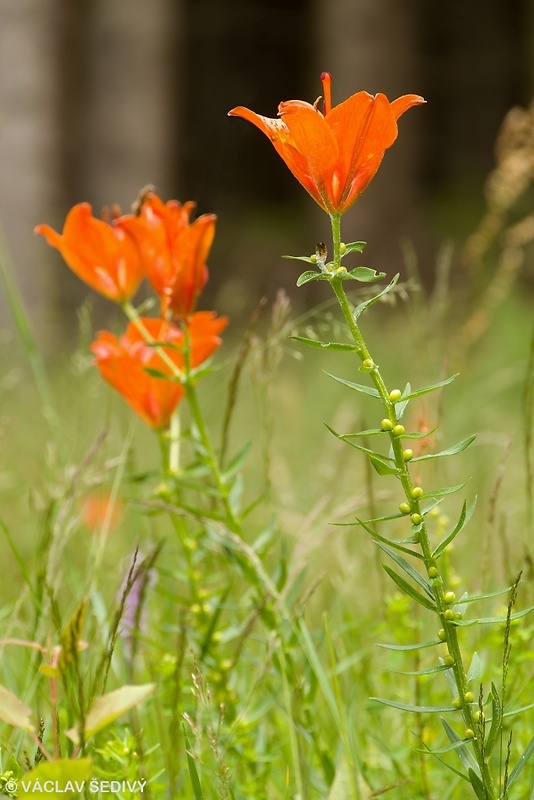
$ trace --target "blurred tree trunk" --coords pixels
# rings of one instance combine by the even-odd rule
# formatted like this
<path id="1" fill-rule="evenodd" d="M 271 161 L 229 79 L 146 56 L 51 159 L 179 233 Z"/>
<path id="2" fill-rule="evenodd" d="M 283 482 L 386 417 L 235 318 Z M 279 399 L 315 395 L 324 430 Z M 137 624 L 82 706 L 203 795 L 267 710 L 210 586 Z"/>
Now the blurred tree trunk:
<path id="1" fill-rule="evenodd" d="M 401 95 L 411 93 L 422 94 L 422 88 L 416 77 L 418 73 L 414 55 L 414 16 L 412 2 L 400 3 L 395 0 L 330 0 L 319 4 L 317 26 L 320 37 L 318 50 L 320 57 L 319 71 L 326 70 L 333 74 L 333 103 L 337 104 L 359 90 L 365 90 L 372 94 L 383 93 L 391 100 Z M 398 240 L 410 232 L 413 221 L 417 180 L 416 159 L 418 139 L 419 116 L 425 109 L 415 108 L 399 121 L 399 138 L 392 150 L 387 152 L 379 172 L 363 196 L 345 216 L 343 237 L 352 240 L 361 238 L 369 242 L 364 262 L 392 274 L 403 264 Z"/>
<path id="2" fill-rule="evenodd" d="M 153 183 L 164 198 L 170 190 L 169 163 L 171 146 L 177 146 L 171 139 L 173 109 L 169 102 L 171 84 L 174 78 L 169 68 L 171 46 L 175 40 L 176 13 L 180 6 L 179 0 L 130 0 L 126 2 L 110 2 L 106 0 L 93 0 L 90 11 L 91 17 L 89 49 L 87 115 L 86 113 L 85 185 L 88 196 L 97 206 L 118 202 L 128 209 L 140 189 L 148 183 Z"/>
<path id="3" fill-rule="evenodd" d="M 33 226 L 45 220 L 57 201 L 58 189 L 56 178 L 58 165 L 57 148 L 58 133 L 56 116 L 57 88 L 54 59 L 56 44 L 56 0 L 0 0 L 0 144 L 0 220 L 15 269 L 17 280 L 39 336 L 49 328 L 50 293 L 55 277 L 52 266 L 55 260 L 41 239 L 32 235 Z M 5 298 L 1 297 L 2 328 L 9 327 Z"/>
<path id="4" fill-rule="evenodd" d="M 152 184 L 165 200 L 171 191 L 175 157 L 172 151 L 177 147 L 175 106 L 169 102 L 172 95 L 174 54 L 179 45 L 181 0 L 129 0 L 125 3 L 106 0 L 61 0 L 63 31 L 60 56 L 61 173 L 64 214 L 72 204 L 85 200 L 92 204 L 94 216 L 99 216 L 103 207 L 117 204 L 128 213 L 140 190 L 148 184 Z M 58 285 L 56 302 L 58 306 L 77 305 L 87 293 L 84 287 L 69 274 Z M 98 301 L 104 312 L 109 308 Z"/>

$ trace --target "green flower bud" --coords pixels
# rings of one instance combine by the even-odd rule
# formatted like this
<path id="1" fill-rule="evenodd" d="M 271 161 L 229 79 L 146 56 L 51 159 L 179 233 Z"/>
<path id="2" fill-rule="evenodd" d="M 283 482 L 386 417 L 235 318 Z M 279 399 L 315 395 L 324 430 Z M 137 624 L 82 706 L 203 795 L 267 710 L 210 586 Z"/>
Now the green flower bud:
<path id="1" fill-rule="evenodd" d="M 475 719 L 477 722 L 484 721 L 485 719 L 485 714 L 479 710 L 477 710 L 474 715 Z"/>
<path id="2" fill-rule="evenodd" d="M 345 243 L 341 242 L 339 248 L 341 256 L 342 255 L 346 253 L 347 248 Z"/>
<path id="3" fill-rule="evenodd" d="M 466 703 L 470 703 L 474 702 L 474 696 L 473 692 L 469 691 L 465 693 L 464 698 Z"/>
<path id="4" fill-rule="evenodd" d="M 392 433 L 396 436 L 401 436 L 405 433 L 405 429 L 403 425 L 398 424 L 394 427 Z"/>
<path id="5" fill-rule="evenodd" d="M 317 257 L 315 253 L 310 256 L 310 262 L 315 264 L 316 262 L 317 264 Z"/>
<path id="6" fill-rule="evenodd" d="M 374 362 L 371 358 L 367 358 L 362 361 L 362 367 L 367 368 L 365 369 L 370 369 L 374 366 Z"/>
<path id="7" fill-rule="evenodd" d="M 422 516 L 418 513 L 412 513 L 411 516 L 411 520 L 414 525 L 419 525 L 422 521 Z"/>
<path id="8" fill-rule="evenodd" d="M 437 578 L 439 574 L 438 570 L 435 566 L 431 566 L 428 570 L 428 576 L 431 578 Z"/>
<path id="9" fill-rule="evenodd" d="M 448 666 L 452 666 L 454 663 L 454 657 L 451 655 L 447 655 L 444 659 L 444 663 Z"/>
<path id="10" fill-rule="evenodd" d="M 345 273 L 347 273 L 347 271 L 346 267 L 342 266 L 340 266 L 335 270 L 335 274 L 337 275 Z"/>
<path id="11" fill-rule="evenodd" d="M 390 392 L 389 397 L 390 401 L 394 403 L 401 399 L 402 393 L 399 389 L 395 389 Z"/>
<path id="12" fill-rule="evenodd" d="M 404 461 L 410 461 L 413 457 L 414 455 L 413 450 L 409 449 L 405 449 L 402 454 Z"/>
<path id="13" fill-rule="evenodd" d="M 447 604 L 451 604 L 455 602 L 456 600 L 456 596 L 454 592 L 450 591 L 447 591 L 444 596 L 444 600 Z"/>
<path id="14" fill-rule="evenodd" d="M 454 698 L 452 701 L 452 705 L 456 708 L 458 709 L 461 708 L 462 704 L 460 698 Z"/>
<path id="15" fill-rule="evenodd" d="M 399 511 L 403 514 L 409 514 L 410 512 L 410 506 L 408 503 L 404 502 L 399 505 Z"/>
<path id="16" fill-rule="evenodd" d="M 465 735 L 464 733 L 466 739 L 473 739 L 475 738 L 475 734 L 473 730 L 469 728 L 468 727 L 465 731 Z"/>
<path id="17" fill-rule="evenodd" d="M 455 611 L 454 614 L 454 619 L 456 620 L 460 620 L 463 618 L 463 614 L 464 613 Z"/>
<path id="18" fill-rule="evenodd" d="M 451 610 L 453 609 L 447 609 L 446 611 L 445 609 L 444 616 L 445 620 L 450 621 L 452 621 L 454 618 L 454 612 Z"/>
<path id="19" fill-rule="evenodd" d="M 416 486 L 412 488 L 411 494 L 414 499 L 418 499 L 422 497 L 424 493 L 423 489 L 419 486 Z"/>
<path id="20" fill-rule="evenodd" d="M 446 639 L 446 634 L 444 629 L 439 629 L 437 633 L 437 636 L 440 641 L 445 641 Z"/>
<path id="21" fill-rule="evenodd" d="M 390 431 L 393 429 L 393 425 L 392 421 L 386 418 L 381 421 L 381 427 L 383 431 Z"/>

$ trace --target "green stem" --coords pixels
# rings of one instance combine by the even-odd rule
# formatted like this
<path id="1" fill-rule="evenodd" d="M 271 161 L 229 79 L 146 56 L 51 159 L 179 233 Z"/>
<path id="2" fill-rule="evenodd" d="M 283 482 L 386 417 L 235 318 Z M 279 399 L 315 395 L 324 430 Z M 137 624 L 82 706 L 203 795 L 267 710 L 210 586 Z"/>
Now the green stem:
<path id="1" fill-rule="evenodd" d="M 179 369 L 163 348 L 159 348 L 158 352 L 164 362 L 170 369 L 173 375 L 180 378 L 183 382 L 190 412 L 200 437 L 206 460 L 211 472 L 225 511 L 227 524 L 232 532 L 240 534 L 241 525 L 232 508 L 229 498 L 229 489 L 223 478 L 222 472 L 198 402 L 195 386 L 194 378 L 191 373 L 188 356 L 187 347 L 184 356 L 185 365 L 183 371 Z M 127 301 L 122 304 L 125 314 L 136 327 L 147 342 L 153 342 L 153 338 L 144 325 L 135 307 Z M 176 452 L 173 453 L 171 441 L 171 453 L 165 460 L 167 473 L 172 470 L 176 456 Z"/>
<path id="2" fill-rule="evenodd" d="M 466 728 L 474 732 L 480 731 L 480 727 L 475 718 L 476 703 L 466 702 L 468 687 L 458 635 L 458 626 L 449 618 L 450 605 L 445 599 L 445 593 L 442 580 L 438 574 L 434 577 L 436 566 L 428 533 L 417 493 L 414 498 L 414 486 L 409 469 L 410 454 L 402 448 L 402 435 L 394 430 L 400 424 L 396 411 L 396 398 L 388 390 L 377 366 L 372 358 L 345 292 L 343 282 L 340 278 L 333 276 L 330 282 L 355 343 L 357 353 L 369 374 L 380 397 L 387 419 L 391 422 L 392 430 L 386 432 L 390 440 L 394 461 L 404 493 L 413 527 L 413 532 L 420 547 L 424 565 L 430 578 L 440 627 L 439 638 L 443 640 L 447 647 L 458 693 L 458 699 Z M 487 800 L 493 800 L 496 796 L 492 777 L 484 756 L 483 742 L 475 737 L 472 742 L 484 786 L 487 793 Z M 331 219 L 333 243 L 333 273 L 341 266 L 341 242 L 340 215 L 333 215 Z"/>

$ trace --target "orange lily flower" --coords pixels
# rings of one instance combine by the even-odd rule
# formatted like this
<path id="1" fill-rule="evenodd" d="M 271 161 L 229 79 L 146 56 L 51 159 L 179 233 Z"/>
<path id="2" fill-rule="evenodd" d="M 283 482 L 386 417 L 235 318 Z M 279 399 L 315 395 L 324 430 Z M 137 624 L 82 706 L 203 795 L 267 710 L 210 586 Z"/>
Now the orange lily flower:
<path id="1" fill-rule="evenodd" d="M 125 334 L 119 339 L 113 334 L 107 331 L 100 332 L 98 338 L 92 343 L 91 348 L 102 377 L 118 391 L 147 425 L 157 430 L 166 428 L 174 411 L 184 394 L 183 386 L 175 380 L 176 374 L 169 361 L 170 360 L 179 373 L 185 369 L 185 351 L 187 347 L 190 366 L 194 368 L 208 358 L 221 345 L 220 332 L 227 326 L 227 317 L 217 317 L 214 312 L 200 312 L 190 316 L 187 324 L 180 327 L 164 320 L 153 318 L 141 318 L 140 322 L 150 337 L 152 343 L 162 343 L 161 348 L 148 343 L 134 323 L 129 324 Z M 146 369 L 158 371 L 163 377 L 152 375 Z M 161 351 L 167 356 L 162 358 Z"/>
<path id="2" fill-rule="evenodd" d="M 154 193 L 149 192 L 143 197 L 137 216 L 128 216 L 121 219 L 120 224 L 137 242 L 144 264 L 145 272 L 150 283 L 161 299 L 163 316 L 169 310 L 178 316 L 185 317 L 193 311 L 197 298 L 208 278 L 206 262 L 215 233 L 216 215 L 206 213 L 190 223 L 190 217 L 195 207 L 195 202 L 187 202 L 182 205 L 174 199 L 165 203 Z"/>
<path id="3" fill-rule="evenodd" d="M 318 108 L 318 101 L 313 105 L 303 101 L 293 100 L 280 103 L 278 112 L 280 119 L 265 118 L 244 107 L 236 107 L 229 112 L 229 116 L 239 116 L 249 121 L 267 135 L 290 170 L 318 204 L 330 215 L 343 214 L 357 199 L 370 183 L 379 167 L 385 152 L 398 137 L 397 119 L 411 107 L 426 102 L 419 95 L 406 95 L 390 102 L 384 94 L 371 95 L 364 91 L 356 93 L 337 106 L 331 105 L 331 75 L 325 72 L 321 76 L 324 93 L 323 113 Z"/>
<path id="4" fill-rule="evenodd" d="M 108 222 L 92 217 L 91 204 L 81 203 L 74 206 L 67 215 L 62 234 L 57 233 L 50 226 L 43 224 L 37 226 L 33 232 L 44 236 L 48 244 L 59 250 L 67 264 L 75 274 L 91 287 L 112 301 L 121 302 L 130 299 L 137 290 L 144 273 L 141 258 L 135 243 L 120 226 L 120 218 Z"/>

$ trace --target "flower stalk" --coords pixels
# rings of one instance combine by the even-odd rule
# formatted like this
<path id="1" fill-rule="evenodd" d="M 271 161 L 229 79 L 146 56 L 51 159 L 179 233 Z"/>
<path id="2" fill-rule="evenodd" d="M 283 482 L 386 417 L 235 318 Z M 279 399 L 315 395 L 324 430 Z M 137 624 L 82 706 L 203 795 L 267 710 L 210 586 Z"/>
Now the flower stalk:
<path id="1" fill-rule="evenodd" d="M 485 791 L 487 800 L 494 800 L 496 796 L 492 776 L 484 754 L 483 729 L 475 716 L 478 706 L 468 688 L 467 677 L 458 635 L 458 629 L 451 607 L 455 599 L 453 593 L 446 592 L 436 564 L 420 499 L 423 495 L 421 488 L 414 485 L 409 468 L 412 451 L 403 448 L 402 435 L 404 431 L 396 411 L 396 403 L 402 396 L 398 390 L 388 391 L 378 366 L 373 359 L 365 341 L 344 288 L 344 281 L 335 274 L 342 269 L 341 214 L 331 215 L 333 250 L 332 274 L 329 280 L 355 344 L 357 354 L 375 386 L 386 415 L 382 423 L 382 428 L 389 438 L 396 470 L 406 499 L 400 504 L 400 509 L 411 521 L 413 538 L 419 546 L 423 562 L 434 595 L 435 611 L 440 626 L 437 636 L 446 646 L 448 654 L 444 662 L 452 671 L 457 691 L 455 702 L 461 712 L 466 726 L 465 739 L 471 741 Z M 482 733 L 482 738 L 476 735 L 477 730 Z"/>

